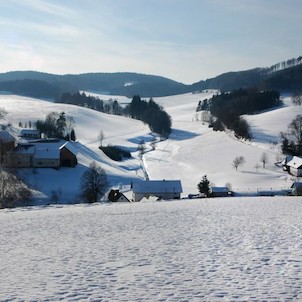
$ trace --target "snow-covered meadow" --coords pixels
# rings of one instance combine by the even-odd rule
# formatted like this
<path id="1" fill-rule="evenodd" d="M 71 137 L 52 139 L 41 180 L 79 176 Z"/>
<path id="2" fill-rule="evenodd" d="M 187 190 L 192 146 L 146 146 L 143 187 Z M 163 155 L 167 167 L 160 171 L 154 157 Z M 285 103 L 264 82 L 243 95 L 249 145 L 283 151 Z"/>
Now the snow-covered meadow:
<path id="1" fill-rule="evenodd" d="M 165 202 L 148 202 L 120 204 L 107 204 L 42 207 L 0 211 L 0 250 L 1 254 L 0 261 L 0 301 L 207 301 L 302 301 L 302 203 L 301 198 L 289 197 L 237 197 L 239 198 L 207 199 Z"/>

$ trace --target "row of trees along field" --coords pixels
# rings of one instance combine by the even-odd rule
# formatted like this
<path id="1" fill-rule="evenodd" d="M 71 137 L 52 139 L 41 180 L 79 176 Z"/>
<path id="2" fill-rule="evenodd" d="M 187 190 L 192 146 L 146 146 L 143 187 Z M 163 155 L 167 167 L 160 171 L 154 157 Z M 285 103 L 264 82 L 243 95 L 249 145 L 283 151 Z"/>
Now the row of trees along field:
<path id="1" fill-rule="evenodd" d="M 234 131 L 237 136 L 246 139 L 251 139 L 250 129 L 248 123 L 241 116 L 245 114 L 252 114 L 278 106 L 281 104 L 280 96 L 277 91 L 258 91 L 255 89 L 239 89 L 229 93 L 224 93 L 214 96 L 209 100 L 203 102 L 198 104 L 197 111 L 204 110 L 209 110 L 212 116 L 215 116 L 217 119 L 214 124 L 214 130 L 224 130 L 224 126 Z"/>
<path id="2" fill-rule="evenodd" d="M 130 103 L 126 107 L 122 107 L 117 100 L 104 101 L 96 97 L 88 96 L 84 93 L 77 92 L 73 94 L 71 93 L 65 93 L 55 101 L 59 103 L 63 103 L 72 104 L 88 108 L 102 112 L 110 114 L 127 116 L 136 119 L 140 120 L 149 125 L 151 131 L 155 132 L 166 138 L 170 136 L 172 123 L 171 118 L 163 109 L 163 108 L 156 104 L 152 98 L 148 101 L 141 99 L 139 95 L 135 95 Z"/>

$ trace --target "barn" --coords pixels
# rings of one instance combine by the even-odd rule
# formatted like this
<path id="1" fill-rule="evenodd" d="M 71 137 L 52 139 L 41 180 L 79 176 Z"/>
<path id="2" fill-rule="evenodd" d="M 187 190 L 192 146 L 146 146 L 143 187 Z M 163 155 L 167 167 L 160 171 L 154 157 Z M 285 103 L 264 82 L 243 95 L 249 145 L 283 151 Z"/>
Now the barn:
<path id="1" fill-rule="evenodd" d="M 66 142 L 59 148 L 60 150 L 60 166 L 67 167 L 74 167 L 78 164 L 77 159 L 76 154 L 77 156 L 77 150 L 73 147 L 71 143 L 67 142 Z"/>
<path id="2" fill-rule="evenodd" d="M 154 196 L 164 200 L 180 199 L 182 191 L 182 186 L 180 180 L 144 180 L 146 181 L 140 180 L 142 181 L 135 181 L 132 185 L 133 197 L 133 201 L 139 201 L 143 198 L 149 198 L 150 196 Z"/>

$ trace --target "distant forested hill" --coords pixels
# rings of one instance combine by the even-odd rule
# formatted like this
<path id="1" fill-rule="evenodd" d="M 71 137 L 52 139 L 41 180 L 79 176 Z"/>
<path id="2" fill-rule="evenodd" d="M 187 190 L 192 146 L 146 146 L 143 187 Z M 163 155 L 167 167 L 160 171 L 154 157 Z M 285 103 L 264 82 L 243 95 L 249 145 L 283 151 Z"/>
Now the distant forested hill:
<path id="1" fill-rule="evenodd" d="M 238 89 L 255 88 L 261 90 L 277 90 L 279 93 L 288 92 L 302 93 L 302 56 L 282 62 L 267 68 L 256 68 L 244 71 L 230 72 L 222 74 L 216 77 L 195 83 L 191 85 L 187 85 L 164 77 L 158 76 L 127 72 L 113 73 L 89 73 L 74 75 L 70 74 L 64 75 L 59 75 L 44 73 L 33 71 L 17 71 L 0 74 L 0 91 L 8 91 L 18 94 L 36 97 L 50 97 L 55 98 L 65 92 L 69 92 L 73 93 L 82 90 L 92 91 L 112 95 L 123 95 L 131 98 L 135 95 L 139 95 L 142 97 L 156 97 L 180 94 L 208 89 L 219 89 L 223 92 L 232 91 Z"/>
<path id="2" fill-rule="evenodd" d="M 35 96 L 48 97 L 52 96 L 56 97 L 64 92 L 74 92 L 80 90 L 84 90 L 100 92 L 108 94 L 112 94 L 123 95 L 131 97 L 139 93 L 142 97 L 149 97 L 164 96 L 184 93 L 190 91 L 190 85 L 186 85 L 163 77 L 158 76 L 133 73 L 91 73 L 75 75 L 58 75 L 43 73 L 32 71 L 16 71 L 0 74 L 0 90 L 4 90 L 13 92 L 17 94 L 22 94 L 30 96 Z M 45 91 L 45 95 L 41 95 L 41 91 Z"/>
<path id="3" fill-rule="evenodd" d="M 213 78 L 202 81 L 192 84 L 193 91 L 209 89 L 219 89 L 224 92 L 242 88 L 246 88 L 255 87 L 259 86 L 263 80 L 265 76 L 265 69 L 259 68 L 243 71 L 225 73 Z"/>
<path id="4" fill-rule="evenodd" d="M 302 92 L 302 58 L 301 56 L 296 59 L 295 58 L 278 63 L 268 68 L 257 68 L 244 71 L 232 72 L 225 73 L 213 78 L 202 81 L 192 84 L 192 91 L 195 91 L 207 89 L 219 89 L 224 92 L 231 91 L 243 88 L 257 88 L 260 90 L 276 90 L 280 93 L 287 92 Z"/>

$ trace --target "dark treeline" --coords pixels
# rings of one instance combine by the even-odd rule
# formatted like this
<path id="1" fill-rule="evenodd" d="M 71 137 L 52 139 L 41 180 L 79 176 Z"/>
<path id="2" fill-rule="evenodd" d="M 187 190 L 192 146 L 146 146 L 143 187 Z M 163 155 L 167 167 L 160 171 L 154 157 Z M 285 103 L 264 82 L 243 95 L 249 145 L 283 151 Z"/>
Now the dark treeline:
<path id="1" fill-rule="evenodd" d="M 223 93 L 212 98 L 209 102 L 210 113 L 214 116 L 228 128 L 234 130 L 237 136 L 247 139 L 251 139 L 248 123 L 240 116 L 246 114 L 254 114 L 258 112 L 278 106 L 281 104 L 279 93 L 275 91 L 262 91 L 260 92 L 254 89 L 239 89 L 229 93 Z"/>
<path id="2" fill-rule="evenodd" d="M 171 132 L 171 119 L 169 115 L 158 105 L 151 98 L 149 101 L 141 100 L 140 96 L 137 95 L 133 97 L 132 102 L 124 108 L 115 100 L 104 101 L 96 97 L 88 96 L 84 93 L 77 92 L 73 94 L 71 93 L 64 93 L 56 102 L 76 105 L 88 108 L 102 112 L 110 114 L 128 116 L 132 118 L 140 120 L 149 125 L 150 129 L 155 132 L 165 137 L 169 136 Z"/>
<path id="3" fill-rule="evenodd" d="M 302 64 L 298 64 L 300 65 L 293 66 L 277 72 L 271 74 L 268 78 L 263 81 L 259 87 L 262 89 L 268 90 L 269 89 L 287 93 L 297 93 L 301 94 L 302 92 Z"/>
<path id="4" fill-rule="evenodd" d="M 132 101 L 125 109 L 125 113 L 133 118 L 141 120 L 145 123 L 149 125 L 150 129 L 166 138 L 168 138 L 171 132 L 171 127 L 172 125 L 171 118 L 159 105 L 154 102 L 152 98 L 148 101 L 143 100 L 137 95 L 133 97 Z"/>
<path id="5" fill-rule="evenodd" d="M 109 99 L 111 100 L 105 102 L 97 97 L 95 97 L 87 95 L 83 92 L 83 93 L 78 92 L 76 93 L 64 93 L 55 101 L 58 103 L 72 104 L 75 105 L 95 110 L 101 112 L 117 115 L 123 115 L 123 109 L 116 100 Z"/>

